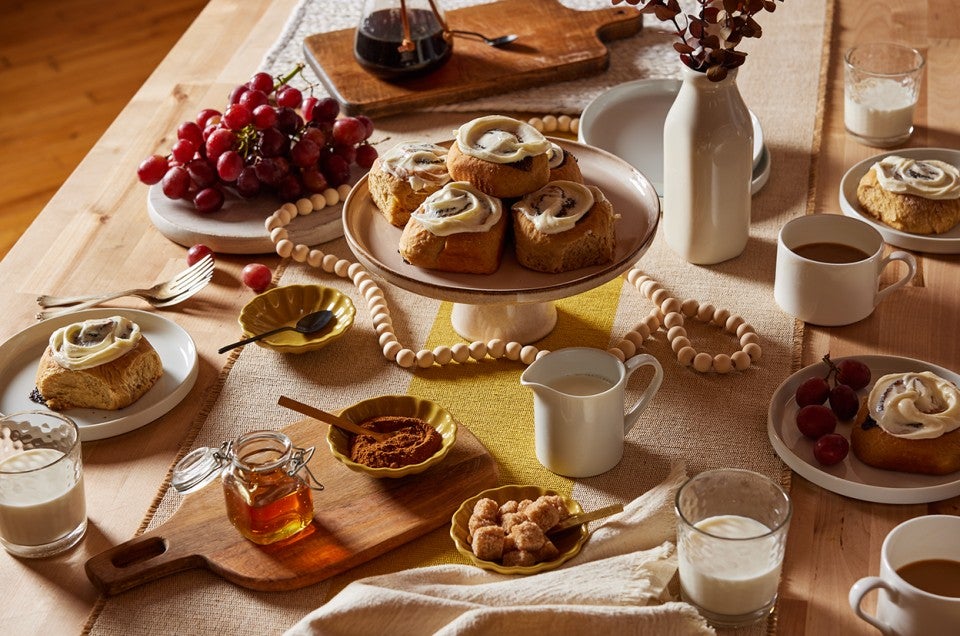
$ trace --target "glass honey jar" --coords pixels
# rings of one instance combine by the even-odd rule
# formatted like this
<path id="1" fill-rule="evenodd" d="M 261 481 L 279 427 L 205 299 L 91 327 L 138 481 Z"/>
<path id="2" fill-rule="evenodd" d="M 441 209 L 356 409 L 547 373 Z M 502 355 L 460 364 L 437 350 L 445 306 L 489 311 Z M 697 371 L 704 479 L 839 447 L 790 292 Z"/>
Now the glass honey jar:
<path id="1" fill-rule="evenodd" d="M 313 517 L 312 489 L 322 490 L 322 485 L 313 486 L 300 474 L 302 469 L 316 483 L 306 466 L 315 448 L 296 448 L 286 435 L 280 432 L 261 430 L 246 433 L 218 448 L 198 448 L 183 458 L 174 468 L 172 484 L 179 492 L 188 493 L 197 490 L 217 477 L 221 476 L 227 515 L 230 521 L 244 537 L 257 544 L 270 544 L 293 536 L 309 526 Z"/>

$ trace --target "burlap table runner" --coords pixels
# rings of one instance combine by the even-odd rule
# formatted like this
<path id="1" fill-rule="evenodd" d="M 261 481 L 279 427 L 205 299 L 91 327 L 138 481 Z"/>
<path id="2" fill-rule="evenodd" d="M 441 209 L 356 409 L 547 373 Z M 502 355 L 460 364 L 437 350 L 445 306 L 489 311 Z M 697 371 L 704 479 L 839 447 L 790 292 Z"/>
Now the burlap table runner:
<path id="1" fill-rule="evenodd" d="M 444 403 L 486 446 L 499 463 L 502 483 L 532 483 L 570 493 L 588 509 L 616 501 L 629 501 L 665 478 L 671 466 L 684 461 L 689 474 L 720 466 L 748 468 L 782 480 L 789 475 L 768 442 L 765 423 L 769 399 L 779 383 L 799 365 L 794 321 L 775 305 L 772 294 L 777 231 L 786 220 L 806 213 L 812 157 L 817 145 L 821 58 L 832 18 L 831 0 L 779 4 L 776 13 L 763 15 L 764 38 L 745 47 L 751 54 L 737 79 L 745 100 L 761 121 L 773 168 L 769 183 L 754 197 L 750 243 L 741 257 L 716 266 L 700 267 L 682 262 L 659 237 L 639 265 L 676 296 L 724 306 L 753 324 L 762 338 L 763 358 L 746 372 L 705 376 L 677 364 L 662 331 L 646 342 L 646 351 L 658 357 L 666 371 L 663 386 L 627 440 L 624 459 L 615 469 L 599 477 L 574 481 L 550 473 L 536 461 L 533 449 L 532 395 L 517 382 L 524 365 L 517 362 L 488 360 L 408 371 L 384 360 L 362 298 L 349 282 L 302 264 L 288 263 L 281 283 L 320 283 L 350 294 L 358 308 L 357 320 L 348 335 L 322 350 L 303 355 L 283 355 L 252 345 L 233 357 L 224 370 L 219 390 L 209 396 L 196 432 L 182 450 L 215 444 L 255 428 L 282 428 L 298 418 L 274 405 L 281 393 L 305 398 L 334 409 L 380 393 L 410 393 Z M 100 602 L 87 626 L 97 634 L 281 632 L 354 579 L 424 565 L 464 562 L 455 551 L 444 527 L 340 576 L 299 591 L 265 594 L 240 588 L 200 569 L 169 577 Z M 620 278 L 589 292 L 558 302 L 559 325 L 538 347 L 548 349 L 577 345 L 609 348 L 649 312 L 653 305 Z M 400 341 L 414 349 L 460 342 L 449 323 L 450 305 L 384 285 Z M 378 134 L 399 138 L 445 139 L 468 115 L 436 112 L 377 121 Z M 687 324 L 697 350 L 730 353 L 738 347 L 731 338 L 693 320 Z M 160 525 L 179 507 L 179 496 L 162 483 L 154 511 L 143 527 Z M 298 20 L 306 20 L 310 2 L 300 6 L 267 61 L 279 65 L 277 51 L 299 44 Z M 324 251 L 354 260 L 343 239 L 323 245 Z M 490 111 L 520 111 L 513 95 L 503 95 Z M 632 77 L 592 78 L 587 83 L 613 83 L 647 76 L 639 69 Z M 673 52 L 665 52 L 654 68 L 677 70 Z M 638 373 L 628 389 L 635 393 L 646 379 Z M 566 93 L 579 96 L 577 82 L 567 82 Z M 338 5 L 340 15 L 355 3 L 319 2 Z M 773 622 L 755 627 L 758 633 L 775 628 Z M 648 22 L 644 38 L 652 36 L 655 26 Z"/>

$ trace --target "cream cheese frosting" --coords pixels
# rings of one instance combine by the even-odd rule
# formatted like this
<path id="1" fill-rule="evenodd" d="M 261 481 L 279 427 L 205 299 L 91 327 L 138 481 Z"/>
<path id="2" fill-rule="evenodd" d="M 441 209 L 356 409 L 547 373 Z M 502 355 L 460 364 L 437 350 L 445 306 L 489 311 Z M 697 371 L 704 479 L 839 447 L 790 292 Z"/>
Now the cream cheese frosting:
<path id="1" fill-rule="evenodd" d="M 868 396 L 868 404 L 871 416 L 888 434 L 908 439 L 925 439 L 936 438 L 960 428 L 960 388 L 931 372 L 889 374 L 879 378 Z"/>
<path id="2" fill-rule="evenodd" d="M 527 217 L 538 231 L 545 234 L 556 234 L 572 229 L 575 225 L 594 205 L 594 197 L 589 188 L 582 184 L 570 181 L 552 181 L 542 188 L 525 196 L 513 205 L 513 209 Z"/>
<path id="3" fill-rule="evenodd" d="M 113 316 L 105 319 L 95 319 L 70 324 L 53 332 L 48 340 L 53 359 L 62 367 L 71 370 L 82 370 L 102 365 L 118 358 L 135 348 L 139 343 L 141 336 L 140 326 L 129 319 L 119 316 Z"/>
<path id="4" fill-rule="evenodd" d="M 487 232 L 501 219 L 502 207 L 500 200 L 483 193 L 467 182 L 451 182 L 429 196 L 419 208 L 412 213 L 411 220 L 418 222 L 434 235 L 443 236 L 467 232 Z"/>
<path id="5" fill-rule="evenodd" d="M 872 165 L 878 181 L 885 190 L 899 194 L 910 194 L 933 200 L 944 200 L 960 198 L 960 171 L 953 165 L 937 160 L 920 160 L 891 155 Z"/>
<path id="6" fill-rule="evenodd" d="M 550 147 L 547 152 L 548 164 L 549 169 L 553 170 L 560 167 L 564 163 L 565 154 L 564 150 L 557 144 L 553 142 L 550 142 Z"/>
<path id="7" fill-rule="evenodd" d="M 386 152 L 381 159 L 381 168 L 387 173 L 401 180 L 405 180 L 415 192 L 427 189 L 436 189 L 451 181 L 446 165 L 447 148 L 432 143 L 418 142 L 404 142 L 396 145 Z"/>
<path id="8" fill-rule="evenodd" d="M 550 142 L 532 125 L 506 116 L 492 115 L 474 119 L 461 126 L 455 133 L 458 146 L 461 152 L 485 161 L 504 164 L 517 162 L 527 157 L 543 154 L 549 150 Z"/>

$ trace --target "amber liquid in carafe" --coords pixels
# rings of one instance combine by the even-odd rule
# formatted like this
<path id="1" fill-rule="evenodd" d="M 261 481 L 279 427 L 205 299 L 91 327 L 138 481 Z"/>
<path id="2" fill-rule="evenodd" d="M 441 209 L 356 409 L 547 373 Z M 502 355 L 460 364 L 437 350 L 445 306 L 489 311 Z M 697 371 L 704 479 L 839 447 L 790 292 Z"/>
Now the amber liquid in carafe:
<path id="1" fill-rule="evenodd" d="M 374 12 L 364 18 L 356 33 L 354 56 L 365 70 L 384 79 L 395 79 L 423 75 L 443 65 L 449 59 L 453 48 L 443 34 L 442 26 L 431 11 L 422 9 L 408 9 L 408 20 L 414 49 L 410 51 L 399 51 L 404 33 L 399 9 L 382 9 Z"/>
<path id="2" fill-rule="evenodd" d="M 245 472 L 246 488 L 224 488 L 228 517 L 244 537 L 258 544 L 269 544 L 290 537 L 310 525 L 313 515 L 313 504 L 309 486 L 299 479 L 293 480 L 281 470 L 265 474 Z"/>

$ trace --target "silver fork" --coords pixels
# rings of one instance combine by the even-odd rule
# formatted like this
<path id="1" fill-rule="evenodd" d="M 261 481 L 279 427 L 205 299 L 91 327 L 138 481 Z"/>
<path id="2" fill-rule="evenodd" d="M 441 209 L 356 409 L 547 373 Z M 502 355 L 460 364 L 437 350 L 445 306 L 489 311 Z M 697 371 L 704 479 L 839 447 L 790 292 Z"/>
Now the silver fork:
<path id="1" fill-rule="evenodd" d="M 74 305 L 65 309 L 57 311 L 42 311 L 37 314 L 37 318 L 42 320 L 89 308 L 113 299 L 125 296 L 136 296 L 145 300 L 155 307 L 164 307 L 179 303 L 189 298 L 209 283 L 214 271 L 214 260 L 208 255 L 170 280 L 145 289 L 131 289 L 105 294 L 85 296 L 59 297 L 40 295 L 36 302 L 44 308 Z"/>

